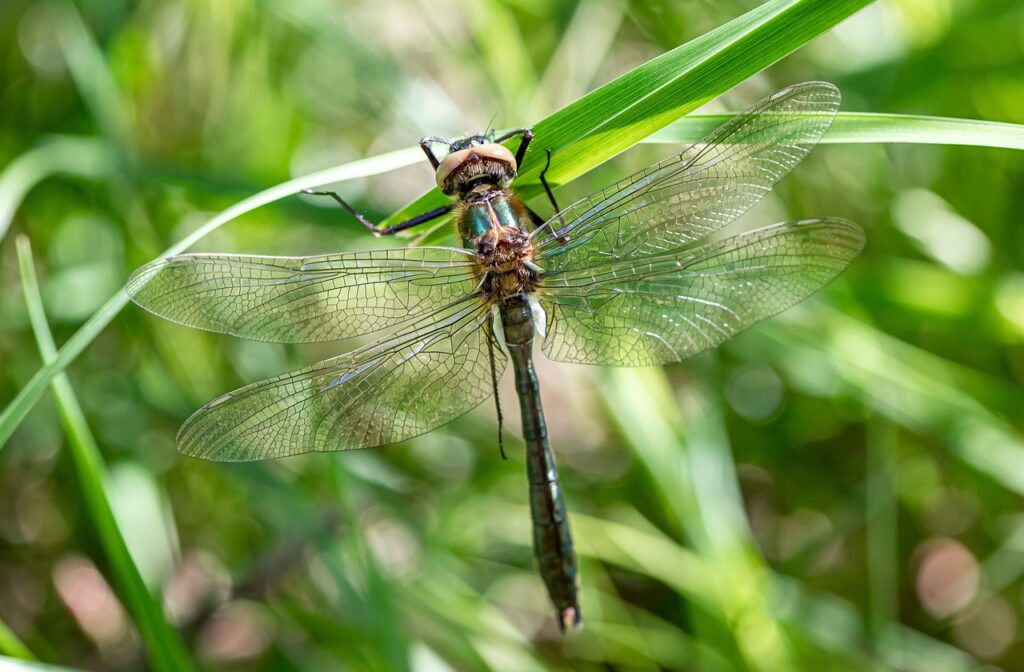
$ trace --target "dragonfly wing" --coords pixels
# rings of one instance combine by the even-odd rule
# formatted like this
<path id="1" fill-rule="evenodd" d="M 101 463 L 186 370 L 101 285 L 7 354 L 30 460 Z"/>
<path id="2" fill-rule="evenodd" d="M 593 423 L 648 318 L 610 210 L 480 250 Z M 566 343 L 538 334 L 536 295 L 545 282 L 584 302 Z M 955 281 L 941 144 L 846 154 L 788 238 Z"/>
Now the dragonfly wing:
<path id="1" fill-rule="evenodd" d="M 809 82 L 782 89 L 719 127 L 703 140 L 680 153 L 573 204 L 554 217 L 535 234 L 535 250 L 542 266 L 553 270 L 602 263 L 611 255 L 620 258 L 665 252 L 699 240 L 727 225 L 752 207 L 810 151 L 830 126 L 842 99 L 837 88 L 826 82 Z"/>
<path id="2" fill-rule="evenodd" d="M 492 340 L 490 308 L 474 298 L 443 309 L 403 333 L 312 366 L 243 387 L 209 403 L 186 420 L 177 437 L 178 449 L 186 455 L 220 461 L 242 461 L 275 458 L 309 452 L 357 449 L 401 441 L 429 431 L 465 413 L 491 395 L 491 356 L 499 376 L 507 360 Z"/>
<path id="3" fill-rule="evenodd" d="M 424 247 L 302 257 L 282 257 L 210 254 L 190 254 L 155 260 L 136 271 L 125 286 L 134 302 L 157 315 L 191 327 L 263 341 L 291 343 L 329 341 L 372 333 L 417 319 L 473 293 L 477 282 L 474 277 L 475 257 L 465 249 Z"/>
<path id="4" fill-rule="evenodd" d="M 603 266 L 547 273 L 536 292 L 548 316 L 543 351 L 551 359 L 577 363 L 628 366 L 645 366 L 677 361 L 718 345 L 752 324 L 775 315 L 804 299 L 836 277 L 864 247 L 864 233 L 857 225 L 841 219 L 819 218 L 776 225 L 668 254 L 608 262 Z"/>

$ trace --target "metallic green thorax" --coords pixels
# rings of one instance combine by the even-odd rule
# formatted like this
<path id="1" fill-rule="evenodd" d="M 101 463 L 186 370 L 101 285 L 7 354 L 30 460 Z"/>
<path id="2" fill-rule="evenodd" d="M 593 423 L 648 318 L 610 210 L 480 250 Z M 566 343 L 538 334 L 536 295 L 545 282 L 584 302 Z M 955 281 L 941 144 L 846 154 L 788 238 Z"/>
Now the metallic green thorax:
<path id="1" fill-rule="evenodd" d="M 477 238 L 482 236 L 495 225 L 503 227 L 520 226 L 518 218 L 509 200 L 503 196 L 490 200 L 471 204 L 466 207 L 464 218 L 464 230 L 468 237 Z"/>

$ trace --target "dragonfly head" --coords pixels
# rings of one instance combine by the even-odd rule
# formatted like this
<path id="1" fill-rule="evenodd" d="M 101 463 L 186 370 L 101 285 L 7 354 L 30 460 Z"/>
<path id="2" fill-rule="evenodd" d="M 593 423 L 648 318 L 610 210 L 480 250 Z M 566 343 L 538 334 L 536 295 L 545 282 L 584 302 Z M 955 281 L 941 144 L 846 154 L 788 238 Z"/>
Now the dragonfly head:
<path id="1" fill-rule="evenodd" d="M 517 162 L 512 152 L 502 145 L 494 142 L 486 135 L 476 134 L 453 140 L 450 144 L 451 150 L 440 163 L 436 172 L 437 185 L 447 196 L 464 195 L 483 182 L 504 188 L 508 186 L 516 176 Z"/>

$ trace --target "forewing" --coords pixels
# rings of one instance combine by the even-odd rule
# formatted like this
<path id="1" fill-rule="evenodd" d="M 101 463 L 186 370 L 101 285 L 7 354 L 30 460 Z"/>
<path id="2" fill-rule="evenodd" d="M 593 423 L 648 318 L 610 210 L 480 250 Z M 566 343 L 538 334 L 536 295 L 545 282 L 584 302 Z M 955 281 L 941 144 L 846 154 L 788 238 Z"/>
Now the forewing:
<path id="1" fill-rule="evenodd" d="M 490 348 L 492 344 L 490 307 L 472 300 L 442 310 L 407 332 L 321 363 L 241 388 L 207 404 L 188 419 L 179 432 L 176 442 L 182 454 L 218 461 L 242 461 L 275 458 L 309 452 L 357 449 L 402 441 L 435 428 L 463 414 L 492 395 Z M 495 345 L 492 350 L 497 374 L 504 370 L 505 357 Z"/>
<path id="2" fill-rule="evenodd" d="M 421 317 L 474 293 L 476 282 L 473 273 L 475 259 L 468 251 L 451 248 L 413 248 L 302 257 L 284 257 L 208 254 L 190 254 L 155 260 L 136 271 L 125 286 L 134 302 L 155 314 L 187 326 L 263 341 L 291 343 L 329 341 L 378 332 Z"/>
<path id="3" fill-rule="evenodd" d="M 752 207 L 813 148 L 830 126 L 841 101 L 838 89 L 827 82 L 809 82 L 782 89 L 719 127 L 699 143 L 564 209 L 535 234 L 538 263 L 545 268 L 553 270 L 602 264 L 610 258 L 623 258 L 662 253 L 697 241 L 722 228 Z"/>
<path id="4" fill-rule="evenodd" d="M 718 345 L 752 324 L 774 315 L 804 299 L 836 277 L 864 247 L 864 235 L 859 226 L 845 220 L 820 218 L 780 224 L 671 254 L 611 262 L 596 268 L 575 269 L 546 274 L 536 292 L 548 316 L 543 351 L 551 359 L 577 363 L 628 366 L 645 366 L 677 361 Z"/>

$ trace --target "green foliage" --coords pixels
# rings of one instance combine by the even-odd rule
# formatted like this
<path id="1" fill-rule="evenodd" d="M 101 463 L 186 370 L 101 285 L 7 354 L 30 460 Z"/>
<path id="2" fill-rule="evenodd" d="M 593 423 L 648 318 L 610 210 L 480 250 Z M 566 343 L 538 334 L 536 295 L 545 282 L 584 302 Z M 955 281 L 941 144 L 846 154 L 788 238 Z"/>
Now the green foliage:
<path id="1" fill-rule="evenodd" d="M 160 606 L 152 597 L 131 557 L 112 512 L 104 483 L 106 472 L 98 447 L 67 376 L 62 374 L 53 380 L 52 386 L 67 437 L 77 476 L 94 527 L 127 602 L 146 644 L 154 670 L 186 670 L 193 669 L 181 640 L 165 619 Z M 48 325 L 35 273 L 30 244 L 23 235 L 17 242 L 20 274 L 29 316 L 39 349 L 44 361 L 51 361 L 56 355 L 56 347 Z"/>
<path id="2" fill-rule="evenodd" d="M 924 116 L 841 112 L 836 117 L 831 129 L 822 140 L 822 144 L 905 143 L 959 145 L 1024 150 L 1024 125 Z M 690 115 L 675 122 L 643 139 L 644 143 L 695 143 L 730 118 L 729 114 Z"/>
<path id="3" fill-rule="evenodd" d="M 93 669 L 186 669 L 189 664 L 247 669 L 699 669 L 958 670 L 1021 667 L 1022 532 L 1024 280 L 1019 225 L 1024 167 L 1019 72 L 1024 56 L 1018 33 L 1024 10 L 1014 0 L 876 3 L 859 0 L 594 2 L 290 3 L 37 3 L 20 0 L 1 9 L 0 160 L 0 629 L 0 654 Z M 846 217 L 869 231 L 866 254 L 828 291 L 709 353 L 664 369 L 606 371 L 541 362 L 539 374 L 581 557 L 586 630 L 569 638 L 557 636 L 531 556 L 522 457 L 510 422 L 510 463 L 499 460 L 490 406 L 400 446 L 247 465 L 214 465 L 180 457 L 173 450 L 174 431 L 195 407 L 232 388 L 348 348 L 285 348 L 195 333 L 128 309 L 120 284 L 141 262 L 191 248 L 290 255 L 380 246 L 345 215 L 295 193 L 334 182 L 373 219 L 396 218 L 440 202 L 428 170 L 411 140 L 482 126 L 499 105 L 495 126 L 514 127 L 535 119 L 536 138 L 517 184 L 533 199 L 547 147 L 560 200 L 571 200 L 673 151 L 653 144 L 691 142 L 764 93 L 811 78 L 834 81 L 845 94 L 844 108 L 826 141 L 750 218 L 761 224 L 813 214 Z M 42 277 L 35 293 L 29 258 L 7 230 L 31 237 Z M 75 589 L 88 591 L 90 611 L 76 608 Z M 451 238 L 442 224 L 426 240 Z M 32 669 L 3 657 L 0 668 Z"/>
<path id="4" fill-rule="evenodd" d="M 73 668 L 59 666 L 47 665 L 35 662 L 11 658 L 0 656 L 0 672 L 76 672 Z"/>
<path id="5" fill-rule="evenodd" d="M 8 655 L 12 657 L 24 660 L 34 660 L 33 654 L 27 648 L 13 632 L 9 628 L 6 624 L 0 621 L 0 653 Z"/>

